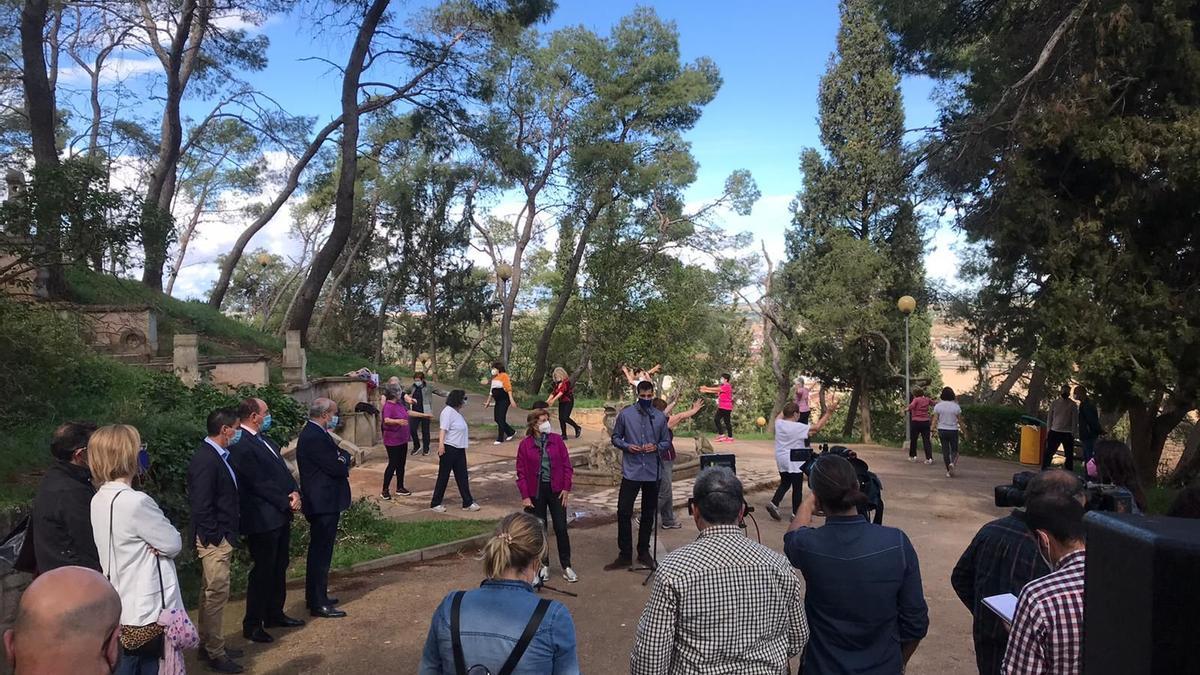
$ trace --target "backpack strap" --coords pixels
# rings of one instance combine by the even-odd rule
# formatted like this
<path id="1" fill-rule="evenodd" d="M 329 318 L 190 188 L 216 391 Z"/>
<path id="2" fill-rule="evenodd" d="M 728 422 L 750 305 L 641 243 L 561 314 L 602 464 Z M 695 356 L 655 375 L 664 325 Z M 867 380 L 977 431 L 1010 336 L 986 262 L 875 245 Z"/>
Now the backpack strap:
<path id="1" fill-rule="evenodd" d="M 517 644 L 500 670 L 498 675 L 511 675 L 531 642 L 551 603 L 549 599 L 541 599 L 537 606 Z"/>
<path id="2" fill-rule="evenodd" d="M 460 625 L 460 612 L 462 599 L 465 591 L 456 591 L 453 596 L 451 605 L 450 620 L 451 643 L 452 647 L 455 670 L 456 675 L 466 675 L 465 659 L 461 642 Z"/>

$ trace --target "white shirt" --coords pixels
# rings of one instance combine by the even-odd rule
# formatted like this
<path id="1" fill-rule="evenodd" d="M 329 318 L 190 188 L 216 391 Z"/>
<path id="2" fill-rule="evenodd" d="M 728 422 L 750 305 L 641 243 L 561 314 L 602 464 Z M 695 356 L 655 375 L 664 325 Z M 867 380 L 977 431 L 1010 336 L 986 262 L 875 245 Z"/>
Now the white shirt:
<path id="1" fill-rule="evenodd" d="M 157 565 L 161 572 L 166 608 L 184 608 L 173 559 L 182 551 L 182 540 L 180 534 L 150 496 L 118 481 L 102 484 L 90 503 L 90 519 L 102 569 L 120 596 L 122 607 L 120 624 L 142 626 L 156 622 L 162 610 Z M 158 557 L 151 552 L 151 546 L 162 555 Z M 110 540 L 110 506 L 112 511 L 111 536 Z"/>
<path id="2" fill-rule="evenodd" d="M 940 401 L 933 407 L 933 413 L 937 418 L 937 428 L 940 430 L 958 430 L 958 418 L 961 413 L 961 407 L 954 401 Z"/>
<path id="3" fill-rule="evenodd" d="M 790 450 L 806 447 L 806 442 L 810 432 L 810 425 L 801 422 L 782 419 L 775 419 L 775 455 L 779 471 L 785 473 L 800 473 L 803 462 L 792 462 L 790 456 Z"/>
<path id="4" fill-rule="evenodd" d="M 444 445 L 465 449 L 468 445 L 468 428 L 466 420 L 457 410 L 450 406 L 444 406 L 439 418 L 439 426 L 445 432 Z"/>
<path id="5" fill-rule="evenodd" d="M 229 458 L 230 454 L 228 449 L 222 447 L 215 442 L 210 438 L 206 436 L 205 440 L 210 447 L 214 448 L 226 467 L 229 474 L 233 480 L 236 489 L 237 486 L 237 479 L 234 471 L 229 463 Z"/>

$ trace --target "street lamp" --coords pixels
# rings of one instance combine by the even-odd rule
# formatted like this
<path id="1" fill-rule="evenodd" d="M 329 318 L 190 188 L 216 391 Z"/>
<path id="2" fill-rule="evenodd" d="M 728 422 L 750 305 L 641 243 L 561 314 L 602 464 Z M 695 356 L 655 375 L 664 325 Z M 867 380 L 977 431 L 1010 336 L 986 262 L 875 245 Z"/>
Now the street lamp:
<path id="1" fill-rule="evenodd" d="M 909 326 L 911 313 L 916 309 L 916 299 L 906 294 L 897 300 L 897 307 L 904 316 L 905 332 L 905 430 L 906 447 L 911 450 L 913 440 L 911 436 L 911 414 L 908 410 L 911 394 Z"/>
<path id="2" fill-rule="evenodd" d="M 508 363 L 511 349 L 511 332 L 509 322 L 509 301 L 508 282 L 513 276 L 513 266 L 507 263 L 502 263 L 496 266 L 496 274 L 500 285 L 503 301 L 502 322 L 501 326 L 502 338 L 502 353 L 501 360 L 506 364 Z"/>

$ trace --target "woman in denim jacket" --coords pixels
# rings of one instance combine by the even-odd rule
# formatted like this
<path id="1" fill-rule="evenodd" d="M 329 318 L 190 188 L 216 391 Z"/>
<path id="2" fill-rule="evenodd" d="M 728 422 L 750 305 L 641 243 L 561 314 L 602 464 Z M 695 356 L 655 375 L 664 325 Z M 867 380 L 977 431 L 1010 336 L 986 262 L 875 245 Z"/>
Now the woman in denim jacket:
<path id="1" fill-rule="evenodd" d="M 540 520 L 528 513 L 513 513 L 502 519 L 494 536 L 484 545 L 483 556 L 486 578 L 479 588 L 463 593 L 460 609 L 460 635 L 465 667 L 482 666 L 497 675 L 517 644 L 539 602 L 532 585 L 547 549 L 547 539 Z M 574 623 L 567 608 L 559 601 L 549 601 L 549 606 L 530 643 L 518 662 L 511 675 L 567 675 L 579 673 Z M 441 602 L 432 619 L 419 670 L 421 675 L 452 675 L 456 672 L 450 624 L 453 600 L 457 592 L 452 592 Z"/>

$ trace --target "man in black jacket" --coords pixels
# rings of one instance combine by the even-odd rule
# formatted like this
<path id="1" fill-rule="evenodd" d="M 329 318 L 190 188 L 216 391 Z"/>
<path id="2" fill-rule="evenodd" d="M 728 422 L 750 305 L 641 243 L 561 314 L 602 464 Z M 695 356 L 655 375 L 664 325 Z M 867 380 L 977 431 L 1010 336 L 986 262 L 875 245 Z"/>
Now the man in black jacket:
<path id="1" fill-rule="evenodd" d="M 239 520 L 239 500 L 237 480 L 229 459 L 228 447 L 235 444 L 242 434 L 235 408 L 220 408 L 211 412 L 206 420 L 207 436 L 194 453 L 188 468 L 187 487 L 192 525 L 195 533 L 195 545 L 202 568 L 202 581 L 197 626 L 200 638 L 201 658 L 207 660 L 211 670 L 227 673 L 243 672 L 243 667 L 231 659 L 225 648 L 222 627 L 223 612 L 229 596 L 233 542 L 237 541 Z"/>
<path id="2" fill-rule="evenodd" d="M 301 506 L 298 486 L 281 454 L 278 446 L 265 435 L 273 423 L 267 402 L 256 398 L 247 398 L 241 402 L 237 410 L 242 433 L 238 442 L 230 446 L 230 460 L 238 480 L 240 500 L 240 530 L 244 537 L 253 563 L 248 579 L 245 617 L 243 621 L 243 636 L 251 641 L 269 643 L 274 639 L 264 627 L 295 627 L 304 625 L 304 621 L 289 617 L 283 612 L 286 595 L 286 573 L 289 561 L 290 528 L 293 514 Z"/>
<path id="3" fill-rule="evenodd" d="M 336 602 L 327 595 L 328 576 L 340 513 L 349 507 L 351 497 L 348 479 L 351 456 L 340 449 L 331 437 L 328 431 L 338 426 L 338 408 L 335 402 L 327 398 L 318 398 L 310 405 L 309 418 L 298 438 L 296 455 L 300 476 L 303 513 L 310 524 L 310 541 L 306 564 L 306 603 L 312 616 L 331 618 L 345 617 L 346 613 L 335 606 Z"/>
<path id="4" fill-rule="evenodd" d="M 56 461 L 47 471 L 40 484 L 33 503 L 29 534 L 39 574 L 64 566 L 80 566 L 100 571 L 101 567 L 90 522 L 90 502 L 95 493 L 86 459 L 86 445 L 96 425 L 89 422 L 69 422 L 58 427 L 52 436 L 50 451 Z"/>

